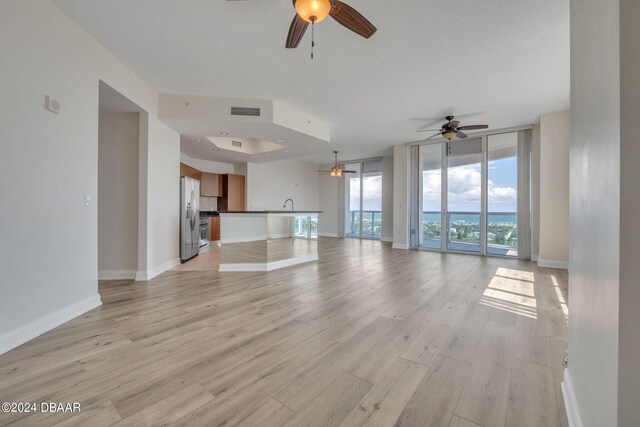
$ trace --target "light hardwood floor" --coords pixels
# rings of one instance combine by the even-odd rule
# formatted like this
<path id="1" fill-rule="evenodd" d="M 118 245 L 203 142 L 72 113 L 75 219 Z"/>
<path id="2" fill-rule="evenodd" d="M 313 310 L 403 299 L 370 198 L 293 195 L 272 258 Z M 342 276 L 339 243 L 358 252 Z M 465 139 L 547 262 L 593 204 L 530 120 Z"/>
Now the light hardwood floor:
<path id="1" fill-rule="evenodd" d="M 566 271 L 539 268 L 533 263 L 510 259 L 398 250 L 383 242 L 325 238 L 318 242 L 320 261 L 265 273 L 217 273 L 204 261 L 217 262 L 214 254 L 200 259 L 201 271 L 170 271 L 149 282 L 106 282 L 99 284 L 103 305 L 0 357 L 0 402 L 81 402 L 81 414 L 0 414 L 0 425 L 40 426 L 101 425 L 296 426 L 567 426 L 560 387 L 566 344 Z"/>

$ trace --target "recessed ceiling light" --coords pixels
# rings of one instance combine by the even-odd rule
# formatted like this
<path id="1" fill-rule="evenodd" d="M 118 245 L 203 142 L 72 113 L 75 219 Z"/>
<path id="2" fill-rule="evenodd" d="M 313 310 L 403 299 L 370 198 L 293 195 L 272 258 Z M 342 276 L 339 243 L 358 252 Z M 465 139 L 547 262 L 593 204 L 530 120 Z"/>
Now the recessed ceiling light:
<path id="1" fill-rule="evenodd" d="M 289 152 L 289 150 L 287 149 L 285 149 L 285 152 Z"/>
<path id="2" fill-rule="evenodd" d="M 281 139 L 280 139 L 279 138 L 278 143 L 283 143 L 287 140 Z"/>
<path id="3" fill-rule="evenodd" d="M 215 151 L 219 151 L 219 148 L 218 147 L 214 147 L 213 150 Z"/>
<path id="4" fill-rule="evenodd" d="M 229 136 L 229 133 L 227 132 L 220 132 L 220 135 L 225 136 Z"/>
<path id="5" fill-rule="evenodd" d="M 253 155 L 250 157 L 254 158 L 257 156 Z"/>
<path id="6" fill-rule="evenodd" d="M 270 153 L 266 153 L 263 155 L 268 156 L 270 155 Z"/>
<path id="7" fill-rule="evenodd" d="M 196 139 L 193 141 L 198 142 L 202 142 L 202 139 Z"/>

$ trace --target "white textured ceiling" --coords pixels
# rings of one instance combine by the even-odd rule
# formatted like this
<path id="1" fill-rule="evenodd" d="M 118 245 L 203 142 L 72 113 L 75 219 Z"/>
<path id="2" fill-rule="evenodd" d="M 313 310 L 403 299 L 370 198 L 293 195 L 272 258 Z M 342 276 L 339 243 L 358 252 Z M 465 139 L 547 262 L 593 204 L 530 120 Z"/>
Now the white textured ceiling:
<path id="1" fill-rule="evenodd" d="M 569 0 L 346 0 L 378 27 L 378 32 L 367 41 L 328 18 L 315 27 L 315 59 L 309 59 L 311 34 L 309 30 L 297 49 L 284 49 L 284 42 L 294 11 L 290 0 L 53 0 L 66 13 L 159 92 L 253 98 L 272 99 L 315 116 L 331 125 L 331 143 L 326 155 L 318 155 L 308 159 L 319 163 L 332 161 L 332 149 L 339 149 L 341 158 L 361 158 L 388 153 L 391 145 L 427 137 L 414 131 L 426 125 L 438 127 L 446 113 L 466 116 L 462 124 L 487 123 L 494 129 L 534 123 L 541 113 L 569 108 Z"/>

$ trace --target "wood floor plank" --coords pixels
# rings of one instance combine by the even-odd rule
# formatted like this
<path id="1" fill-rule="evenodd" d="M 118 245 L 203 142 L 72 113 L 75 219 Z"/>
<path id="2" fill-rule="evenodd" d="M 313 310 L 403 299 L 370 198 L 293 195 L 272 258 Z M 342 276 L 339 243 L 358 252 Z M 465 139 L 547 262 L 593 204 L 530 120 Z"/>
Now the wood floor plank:
<path id="1" fill-rule="evenodd" d="M 301 426 L 310 427 L 325 427 L 338 426 L 351 411 L 374 385 L 368 382 L 347 373 L 342 373 L 317 396 L 286 423 L 284 427 L 297 427 Z"/>
<path id="2" fill-rule="evenodd" d="M 363 398 L 340 425 L 345 426 L 393 426 L 404 409 L 413 394 L 427 372 L 429 368 L 399 357 L 397 360 L 382 378 L 372 388 Z"/>
<path id="3" fill-rule="evenodd" d="M 418 387 L 396 423 L 396 427 L 421 426 L 446 427 L 450 425 L 459 398 L 465 384 L 469 368 L 468 364 L 451 359 L 439 357 L 435 362 Z"/>
<path id="4" fill-rule="evenodd" d="M 238 424 L 248 426 L 273 427 L 282 427 L 295 413 L 294 411 L 271 397 L 268 397 L 256 407 L 254 411 L 245 418 L 241 420 Z"/>
<path id="5" fill-rule="evenodd" d="M 69 418 L 61 422 L 55 424 L 53 427 L 73 427 L 96 426 L 109 426 L 121 421 L 121 416 L 115 408 L 110 402 L 105 402 L 105 403 L 89 410 L 83 411 L 79 414 Z"/>
<path id="6" fill-rule="evenodd" d="M 461 417 L 487 427 L 504 426 L 508 401 L 510 373 L 513 356 L 514 336 L 515 327 L 500 323 L 488 321 L 478 351 L 456 409 L 455 413 Z"/>
<path id="7" fill-rule="evenodd" d="M 341 343 L 318 364 L 301 374 L 297 378 L 274 395 L 276 399 L 297 411 L 299 410 L 308 402 L 339 376 L 342 370 L 350 366 L 363 355 L 367 352 L 399 322 L 385 317 L 378 317 L 366 327 L 347 342 Z"/>
<path id="8" fill-rule="evenodd" d="M 512 366 L 509 390 L 509 405 L 507 409 L 506 427 L 525 427 L 536 426 L 555 427 L 559 426 L 559 417 L 551 368 L 527 361 L 515 359 Z"/>
<path id="9" fill-rule="evenodd" d="M 474 359 L 487 322 L 491 314 L 492 308 L 478 303 L 473 303 L 468 308 L 463 317 L 450 336 L 439 355 L 457 360 L 468 364 L 472 363 Z"/>
<path id="10" fill-rule="evenodd" d="M 460 417 L 454 415 L 454 416 L 450 424 L 450 427 L 483 427 L 479 425 Z"/>
<path id="11" fill-rule="evenodd" d="M 180 392 L 166 398 L 120 421 L 113 425 L 118 427 L 129 426 L 133 427 L 144 425 L 165 425 L 173 422 L 179 419 L 183 416 L 202 406 L 210 403 L 215 399 L 213 395 L 208 392 L 199 385 L 195 384 L 180 390 Z"/>
<path id="12" fill-rule="evenodd" d="M 458 304 L 450 303 L 445 305 L 412 343 L 402 355 L 406 359 L 428 366 L 437 356 L 446 342 L 449 336 L 464 313 L 467 308 L 467 304 Z"/>

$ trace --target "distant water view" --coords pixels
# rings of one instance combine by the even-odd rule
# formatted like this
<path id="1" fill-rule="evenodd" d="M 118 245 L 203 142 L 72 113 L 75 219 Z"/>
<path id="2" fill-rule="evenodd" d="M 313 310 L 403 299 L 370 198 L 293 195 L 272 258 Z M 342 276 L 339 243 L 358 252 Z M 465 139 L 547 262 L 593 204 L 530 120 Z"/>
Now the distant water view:
<path id="1" fill-rule="evenodd" d="M 517 215 L 514 213 L 504 213 L 496 214 L 488 213 L 488 223 L 506 223 L 517 224 Z M 471 224 L 479 224 L 480 218 L 479 213 L 453 213 L 455 214 L 450 214 L 451 222 L 465 222 Z M 438 223 L 441 221 L 441 217 L 440 213 L 423 213 L 423 222 L 428 223 Z"/>

